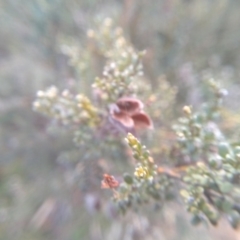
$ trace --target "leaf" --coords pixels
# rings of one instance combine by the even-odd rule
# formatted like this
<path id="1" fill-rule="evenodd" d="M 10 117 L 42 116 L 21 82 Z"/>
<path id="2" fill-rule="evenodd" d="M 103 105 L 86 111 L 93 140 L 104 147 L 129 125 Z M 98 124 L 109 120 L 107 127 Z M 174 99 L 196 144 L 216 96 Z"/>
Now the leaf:
<path id="1" fill-rule="evenodd" d="M 233 211 L 228 217 L 228 219 L 232 227 L 236 229 L 239 225 L 240 221 L 240 216 L 238 212 L 237 211 Z"/>
<path id="2" fill-rule="evenodd" d="M 230 153 L 231 149 L 230 150 L 230 145 L 226 142 L 221 142 L 220 144 L 219 142 L 218 148 L 219 154 L 223 157 L 224 157 L 228 154 Z"/>
<path id="3" fill-rule="evenodd" d="M 219 185 L 220 190 L 221 192 L 226 194 L 227 193 L 231 192 L 233 189 L 233 185 L 231 183 L 227 182 L 221 182 Z"/>
<path id="4" fill-rule="evenodd" d="M 232 203 L 229 201 L 225 200 L 222 202 L 222 206 L 221 207 L 224 212 L 229 212 L 232 208 Z"/>

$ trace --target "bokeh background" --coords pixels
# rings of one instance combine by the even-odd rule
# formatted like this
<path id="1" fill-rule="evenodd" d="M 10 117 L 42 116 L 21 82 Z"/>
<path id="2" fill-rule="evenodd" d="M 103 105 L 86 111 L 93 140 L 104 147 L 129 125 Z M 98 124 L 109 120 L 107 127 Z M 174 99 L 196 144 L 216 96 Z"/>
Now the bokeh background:
<path id="1" fill-rule="evenodd" d="M 85 172 L 85 178 L 92 176 L 97 177 L 100 187 L 100 179 L 86 167 L 89 163 L 80 160 L 86 157 L 82 149 L 77 149 L 72 142 L 72 136 L 64 129 L 58 127 L 55 123 L 32 110 L 32 104 L 38 90 L 54 85 L 61 89 L 75 87 L 83 92 L 88 92 L 95 76 L 100 75 L 104 61 L 99 55 L 93 52 L 88 42 L 87 32 L 101 23 L 104 18 L 111 18 L 124 29 L 125 35 L 135 48 L 141 50 L 145 49 L 144 68 L 146 77 L 153 86 L 159 87 L 157 79 L 162 76 L 174 87 L 178 89 L 174 109 L 181 109 L 183 105 L 188 104 L 198 107 L 204 95 L 203 78 L 212 77 L 219 80 L 229 92 L 226 102 L 225 114 L 227 121 L 224 126 L 226 132 L 230 134 L 232 128 L 237 129 L 240 123 L 240 109 L 239 105 L 240 95 L 240 1 L 235 0 L 74 0 L 0 0 L 0 239 L 7 240 L 19 239 L 24 240 L 52 239 L 63 240 L 88 239 L 98 240 L 117 239 L 190 239 L 240 239 L 240 232 L 231 230 L 223 220 L 217 228 L 192 227 L 187 216 L 178 204 L 171 203 L 162 211 L 155 213 L 152 209 L 151 220 L 144 211 L 138 214 L 132 213 L 122 217 L 117 216 L 111 203 L 105 204 L 105 194 L 95 188 L 85 190 L 77 184 L 80 173 Z M 62 51 L 65 45 L 78 45 L 80 62 L 79 69 L 69 64 L 69 58 Z M 121 159 L 122 155 L 116 154 L 114 159 Z M 101 166 L 107 163 L 102 159 Z M 122 168 L 119 162 L 117 167 Z"/>

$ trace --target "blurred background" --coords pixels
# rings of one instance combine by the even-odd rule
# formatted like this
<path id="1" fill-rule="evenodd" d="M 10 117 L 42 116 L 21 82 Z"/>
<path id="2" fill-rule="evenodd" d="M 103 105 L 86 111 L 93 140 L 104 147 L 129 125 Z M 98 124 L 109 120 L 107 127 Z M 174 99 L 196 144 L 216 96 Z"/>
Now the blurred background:
<path id="1" fill-rule="evenodd" d="M 159 87 L 157 79 L 161 76 L 165 77 L 170 85 L 178 89 L 174 109 L 181 109 L 183 105 L 188 104 L 198 107 L 204 95 L 202 79 L 213 77 L 219 80 L 229 92 L 226 104 L 227 123 L 223 126 L 230 135 L 232 127 L 238 128 L 240 121 L 240 30 L 240 1 L 236 0 L 75 0 L 0 0 L 0 239 L 7 240 L 19 239 L 24 240 L 52 239 L 63 240 L 88 239 L 98 240 L 117 239 L 179 239 L 240 239 L 240 232 L 231 230 L 225 222 L 221 222 L 219 228 L 193 227 L 189 224 L 189 218 L 178 205 L 171 203 L 163 210 L 151 215 L 151 219 L 144 213 L 117 217 L 113 204 L 102 197 L 106 193 L 98 190 L 96 185 L 87 190 L 77 184 L 79 174 L 84 172 L 85 177 L 94 176 L 100 182 L 102 177 L 88 171 L 87 164 L 82 164 L 83 152 L 74 146 L 71 135 L 65 130 L 56 126 L 53 122 L 32 110 L 32 103 L 38 90 L 54 85 L 62 89 L 75 87 L 82 92 L 88 92 L 95 76 L 100 76 L 105 61 L 91 49 L 87 36 L 89 30 L 99 25 L 104 18 L 111 18 L 124 29 L 125 35 L 137 50 L 146 50 L 143 64 L 146 77 L 153 86 Z M 66 45 L 78 45 L 80 64 L 77 68 L 72 66 L 63 50 Z M 99 167 L 107 163 L 102 158 Z M 121 154 L 113 156 L 121 160 Z M 174 122 L 174 118 L 167 120 Z"/>

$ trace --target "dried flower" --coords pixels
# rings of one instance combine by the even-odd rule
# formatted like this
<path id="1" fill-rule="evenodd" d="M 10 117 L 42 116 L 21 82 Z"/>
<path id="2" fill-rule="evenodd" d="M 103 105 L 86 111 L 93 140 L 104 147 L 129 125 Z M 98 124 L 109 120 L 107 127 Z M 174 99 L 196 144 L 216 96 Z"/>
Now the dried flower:
<path id="1" fill-rule="evenodd" d="M 140 113 L 137 113 L 131 116 L 131 119 L 132 117 L 134 123 L 134 127 L 136 130 L 141 129 L 149 129 L 153 128 L 153 126 L 152 122 L 150 118 L 147 114 L 143 112 L 138 112 Z"/>
<path id="2" fill-rule="evenodd" d="M 148 128 L 152 128 L 153 125 L 151 120 L 149 116 L 142 110 L 144 106 L 144 104 L 139 100 L 135 98 L 131 97 L 124 97 L 117 100 L 116 104 L 111 104 L 109 108 L 109 110 L 111 118 L 121 124 L 127 131 L 144 129 Z"/>
<path id="3" fill-rule="evenodd" d="M 127 114 L 123 112 L 114 112 L 111 116 L 111 117 L 122 125 L 124 125 L 122 126 L 128 129 L 130 129 L 134 128 L 134 122 L 132 118 Z"/>
<path id="4" fill-rule="evenodd" d="M 128 113 L 126 114 L 132 115 L 132 114 L 140 112 L 143 109 L 144 105 L 140 100 L 132 97 L 123 97 L 119 99 L 118 99 L 116 103 L 116 104 L 121 112 Z"/>
<path id="5" fill-rule="evenodd" d="M 119 182 L 114 178 L 116 177 L 106 174 L 104 174 L 103 177 L 103 179 L 101 183 L 101 188 L 117 188 L 119 186 Z"/>

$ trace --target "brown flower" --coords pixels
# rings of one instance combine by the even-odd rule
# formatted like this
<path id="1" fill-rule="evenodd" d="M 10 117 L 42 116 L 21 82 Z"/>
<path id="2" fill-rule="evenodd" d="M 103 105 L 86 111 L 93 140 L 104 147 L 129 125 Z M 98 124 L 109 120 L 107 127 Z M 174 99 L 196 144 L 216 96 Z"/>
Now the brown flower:
<path id="1" fill-rule="evenodd" d="M 138 112 L 140 113 L 137 113 L 131 116 L 131 118 L 132 118 L 134 122 L 134 126 L 136 130 L 140 129 L 151 128 L 153 127 L 152 122 L 150 118 L 147 114 L 143 112 Z"/>
<path id="2" fill-rule="evenodd" d="M 117 188 L 119 186 L 119 182 L 114 178 L 116 177 L 106 174 L 104 174 L 103 177 L 103 179 L 101 183 L 101 188 Z"/>
<path id="3" fill-rule="evenodd" d="M 135 98 L 131 97 L 123 97 L 119 99 L 118 99 L 116 103 L 120 111 L 125 113 L 131 115 L 135 113 L 139 112 L 143 109 L 144 105 L 141 101 Z"/>
<path id="4" fill-rule="evenodd" d="M 129 97 L 124 97 L 117 100 L 116 104 L 112 104 L 109 109 L 111 114 L 110 117 L 118 123 L 120 123 L 124 129 L 128 131 L 131 130 L 137 130 L 149 128 L 152 128 L 152 122 L 150 118 L 143 110 L 144 104 L 139 100 L 135 98 Z"/>
<path id="5" fill-rule="evenodd" d="M 124 126 L 124 127 L 129 129 L 134 128 L 134 120 L 127 114 L 123 112 L 114 112 L 112 115 L 113 119 L 116 120 Z"/>

